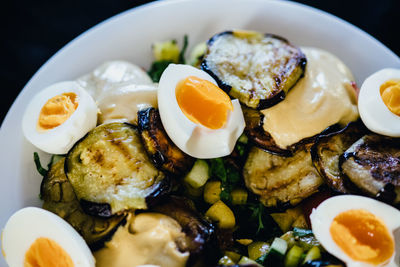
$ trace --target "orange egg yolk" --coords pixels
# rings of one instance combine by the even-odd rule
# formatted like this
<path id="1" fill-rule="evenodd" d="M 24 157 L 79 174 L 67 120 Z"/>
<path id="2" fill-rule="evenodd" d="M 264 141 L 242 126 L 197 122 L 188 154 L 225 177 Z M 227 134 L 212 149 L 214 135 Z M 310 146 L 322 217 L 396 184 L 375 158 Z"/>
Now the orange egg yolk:
<path id="1" fill-rule="evenodd" d="M 56 96 L 48 100 L 42 108 L 39 115 L 38 124 L 38 130 L 49 130 L 59 126 L 62 124 L 74 113 L 78 106 L 78 98 L 75 93 L 69 92 L 71 93 L 65 93 Z"/>
<path id="2" fill-rule="evenodd" d="M 388 80 L 380 86 L 380 94 L 383 101 L 390 111 L 398 116 L 400 116 L 400 80 Z"/>
<path id="3" fill-rule="evenodd" d="M 54 241 L 50 239 L 41 237 L 35 240 L 35 241 L 28 250 L 25 255 L 24 267 L 73 267 L 74 264 L 70 256 L 66 253 L 64 249 Z"/>
<path id="4" fill-rule="evenodd" d="M 386 262 L 394 254 L 394 241 L 385 224 L 378 217 L 366 210 L 360 209 L 344 211 L 335 217 L 330 227 L 330 233 L 334 241 L 348 256 L 354 260 L 376 265 Z"/>
<path id="5" fill-rule="evenodd" d="M 175 91 L 178 104 L 185 116 L 193 122 L 204 126 L 211 129 L 218 129 L 224 126 L 227 120 L 229 111 L 233 111 L 233 105 L 228 95 L 217 86 L 211 82 L 194 76 L 190 76 L 185 79 L 181 80 L 178 84 Z"/>

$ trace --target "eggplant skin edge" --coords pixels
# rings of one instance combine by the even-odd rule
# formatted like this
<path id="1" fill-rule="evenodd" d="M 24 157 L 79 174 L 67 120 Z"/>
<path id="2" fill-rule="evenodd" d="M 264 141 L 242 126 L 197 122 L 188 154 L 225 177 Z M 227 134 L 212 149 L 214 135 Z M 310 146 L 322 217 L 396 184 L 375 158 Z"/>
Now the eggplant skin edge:
<path id="1" fill-rule="evenodd" d="M 368 132 L 367 128 L 364 126 L 360 120 L 348 123 L 345 127 L 335 131 L 323 133 L 317 137 L 315 142 L 310 150 L 313 164 L 320 174 L 325 181 L 328 187 L 336 193 L 342 194 L 353 193 L 359 193 L 359 189 L 352 184 L 342 172 L 340 169 L 340 159 L 342 154 L 356 141 L 366 133 Z M 322 146 L 327 145 L 331 142 L 333 138 L 340 137 L 344 135 L 340 142 L 346 142 L 346 138 L 351 138 L 350 142 L 352 143 L 347 145 L 349 146 L 343 148 L 342 151 L 338 151 L 337 158 L 338 156 L 337 165 L 337 172 L 340 174 L 336 177 L 333 177 L 334 175 L 330 173 L 327 166 L 324 166 L 324 161 L 322 153 Z"/>
<path id="2" fill-rule="evenodd" d="M 164 129 L 158 110 L 152 107 L 141 110 L 138 111 L 138 128 L 146 151 L 152 161 L 157 168 L 172 175 L 181 176 L 190 170 L 194 163 L 194 158 L 186 154 L 177 147 L 170 139 Z"/>
<path id="3" fill-rule="evenodd" d="M 254 108 L 259 110 L 268 108 L 273 106 L 285 99 L 287 92 L 304 76 L 305 68 L 306 70 L 307 60 L 305 54 L 298 48 L 290 44 L 290 42 L 286 38 L 273 34 L 267 33 L 262 36 L 277 39 L 288 45 L 292 46 L 298 50 L 298 56 L 289 60 L 292 65 L 295 66 L 291 71 L 289 75 L 279 75 L 274 77 L 275 83 L 279 88 L 282 82 L 287 82 L 288 78 L 292 75 L 296 76 L 293 82 L 286 88 L 282 89 L 274 90 L 270 97 L 263 99 L 259 99 L 259 103 L 255 106 L 248 103 L 244 103 L 239 97 L 240 102 L 251 108 Z M 214 73 L 212 69 L 207 62 L 207 50 L 200 65 L 201 69 L 206 72 L 215 79 L 219 87 L 223 90 L 230 95 L 230 93 L 232 86 L 227 83 L 219 78 L 217 74 Z M 207 42 L 207 47 L 212 46 L 216 39 L 224 35 L 234 34 L 234 31 L 226 31 L 213 35 Z M 286 71 L 289 68 L 285 68 Z M 288 72 L 283 73 L 288 74 Z"/>
<path id="4" fill-rule="evenodd" d="M 79 200 L 82 208 L 85 212 L 93 216 L 108 218 L 117 214 L 123 214 L 127 211 L 135 209 L 147 209 L 149 205 L 158 202 L 155 200 L 169 193 L 171 189 L 170 179 L 166 174 L 156 169 L 148 157 L 141 140 L 137 127 L 128 123 L 109 123 L 97 127 L 76 143 L 68 153 L 64 166 L 65 173 L 70 181 Z M 151 184 L 132 198 L 129 195 L 120 201 L 127 201 L 126 203 L 120 202 L 116 204 L 117 209 L 113 211 L 111 204 L 106 201 L 93 201 L 94 197 L 89 198 L 86 196 L 91 191 L 98 192 L 103 199 L 108 199 L 115 202 L 115 196 L 102 196 L 104 191 L 101 186 L 90 189 L 93 185 L 90 181 L 82 181 L 82 177 L 96 168 L 96 173 L 101 173 L 103 181 L 107 175 L 111 175 L 111 181 L 117 179 L 114 185 L 110 182 L 110 186 L 119 186 L 118 167 L 128 167 L 124 161 L 130 162 L 135 158 L 144 164 L 142 169 L 135 164 L 132 171 L 139 172 L 143 172 L 140 177 L 147 177 L 151 173 L 155 175 Z M 99 162 L 97 167 L 93 166 L 89 170 L 85 170 L 85 165 L 74 167 L 74 164 L 83 164 L 80 156 L 86 149 L 85 145 L 89 146 L 87 159 L 97 161 L 99 156 Z M 110 152 L 102 147 L 94 149 L 90 147 L 102 138 L 108 138 L 105 146 L 111 145 L 114 152 Z M 132 137 L 132 143 L 135 148 L 121 147 L 119 146 L 125 146 L 121 140 L 124 135 L 128 135 Z M 121 158 L 121 162 L 111 161 L 112 156 L 103 154 L 104 153 L 114 153 L 114 156 Z M 98 169 L 107 168 L 109 163 L 113 166 L 109 171 L 102 172 Z M 89 138 L 93 138 L 93 140 L 88 140 L 88 144 L 84 144 L 85 140 Z M 132 148 L 136 151 L 135 155 L 131 154 Z M 79 190 L 74 186 L 74 180 L 77 185 Z M 118 157 L 118 153 L 124 153 Z M 73 174 L 73 168 L 77 169 Z M 80 185 L 81 181 L 85 184 Z M 81 192 L 80 196 L 77 192 Z M 126 207 L 122 209 L 119 207 Z"/>

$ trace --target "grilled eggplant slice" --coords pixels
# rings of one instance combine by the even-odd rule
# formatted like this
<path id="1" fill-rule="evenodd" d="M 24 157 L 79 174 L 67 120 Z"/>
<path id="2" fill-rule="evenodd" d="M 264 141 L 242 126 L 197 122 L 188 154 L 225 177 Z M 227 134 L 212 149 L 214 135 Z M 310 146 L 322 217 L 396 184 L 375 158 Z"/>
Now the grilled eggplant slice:
<path id="1" fill-rule="evenodd" d="M 71 149 L 67 156 L 65 167 L 66 174 L 83 208 L 87 213 L 104 217 L 120 214 L 128 210 L 147 209 L 150 202 L 170 191 L 170 183 L 168 177 L 162 172 L 156 169 L 147 155 L 136 127 L 125 123 L 111 123 L 99 126 L 92 130 Z"/>
<path id="2" fill-rule="evenodd" d="M 189 261 L 192 263 L 198 259 L 198 256 L 205 252 L 209 244 L 213 241 L 214 235 L 214 226 L 203 218 L 196 210 L 190 200 L 184 197 L 170 196 L 161 204 L 157 205 L 152 209 L 155 211 L 169 216 L 176 220 L 181 226 L 186 235 L 185 240 L 178 240 L 177 245 L 181 251 L 190 251 L 190 257 Z M 206 256 L 210 258 L 210 255 Z"/>
<path id="3" fill-rule="evenodd" d="M 163 128 L 159 113 L 155 108 L 147 108 L 138 112 L 138 128 L 146 150 L 150 158 L 157 168 L 175 175 L 180 176 L 184 175 L 189 170 L 190 170 L 194 163 L 194 158 L 186 154 L 177 147 L 170 139 Z"/>
<path id="4" fill-rule="evenodd" d="M 89 245 L 93 248 L 101 245 L 103 241 L 109 237 L 124 219 L 125 216 L 115 216 L 107 219 L 91 216 L 85 213 L 81 207 L 71 185 L 64 172 L 64 157 L 52 166 L 47 174 L 42 181 L 41 188 L 41 196 L 44 201 L 43 208 L 56 214 L 65 220 L 75 228 L 82 236 Z"/>
<path id="5" fill-rule="evenodd" d="M 316 142 L 311 149 L 312 160 L 315 166 L 329 187 L 336 192 L 343 193 L 353 193 L 356 191 L 352 185 L 346 182 L 346 181 L 339 169 L 339 158 L 351 145 L 365 134 L 368 131 L 360 121 L 349 123 L 346 127 L 339 131 L 318 137 Z"/>
<path id="6" fill-rule="evenodd" d="M 276 35 L 247 31 L 227 31 L 215 35 L 207 42 L 208 46 L 202 61 L 201 68 L 206 71 L 215 78 L 220 87 L 228 93 L 231 97 L 239 99 L 240 102 L 251 108 L 264 109 L 272 106 L 283 100 L 288 92 L 302 76 L 304 72 L 306 64 L 306 58 L 300 49 L 292 45 L 285 39 Z"/>
<path id="7" fill-rule="evenodd" d="M 383 201 L 396 205 L 400 204 L 400 138 L 392 138 L 374 134 L 369 134 L 362 137 L 356 142 L 340 157 L 339 162 L 342 172 L 347 176 L 349 180 L 366 194 L 373 197 L 376 197 Z"/>
<path id="8" fill-rule="evenodd" d="M 253 144 L 262 149 L 274 154 L 287 157 L 292 156 L 295 151 L 315 142 L 316 139 L 320 136 L 324 136 L 330 133 L 337 132 L 342 128 L 338 125 L 333 125 L 329 127 L 322 132 L 314 136 L 308 137 L 286 148 L 282 148 L 277 145 L 273 138 L 268 132 L 264 130 L 263 126 L 264 116 L 260 111 L 242 106 L 242 110 L 245 118 L 246 125 L 244 130 L 246 135 Z"/>
<path id="9" fill-rule="evenodd" d="M 249 108 L 245 107 L 241 107 L 244 115 L 246 125 L 244 130 L 246 134 L 252 143 L 261 148 L 271 153 L 283 156 L 291 156 L 293 152 L 289 149 L 283 149 L 278 146 L 270 134 L 264 130 L 263 125 L 264 115 L 260 112 L 254 109 Z"/>
<path id="10" fill-rule="evenodd" d="M 267 207 L 274 207 L 287 203 L 294 205 L 316 192 L 323 182 L 318 172 L 315 168 L 312 163 L 310 152 L 310 145 L 307 145 L 302 148 L 300 148 L 290 157 L 283 157 L 266 152 L 254 146 L 249 154 L 243 170 L 243 174 L 246 185 L 248 189 L 260 197 L 260 201 Z"/>

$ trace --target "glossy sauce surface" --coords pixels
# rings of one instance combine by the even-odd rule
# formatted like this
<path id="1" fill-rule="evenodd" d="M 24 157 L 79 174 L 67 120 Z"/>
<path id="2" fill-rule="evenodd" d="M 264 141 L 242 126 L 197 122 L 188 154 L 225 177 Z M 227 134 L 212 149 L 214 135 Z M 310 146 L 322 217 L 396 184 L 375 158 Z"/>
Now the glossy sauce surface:
<path id="1" fill-rule="evenodd" d="M 262 110 L 264 116 L 264 129 L 271 134 L 278 146 L 285 148 L 305 138 L 318 134 L 329 126 L 338 123 L 344 125 L 358 118 L 358 112 L 355 92 L 351 84 L 354 79 L 350 71 L 337 57 L 326 51 L 314 48 L 303 47 L 302 50 L 305 54 L 307 58 L 307 64 L 305 74 L 289 92 L 285 100 L 274 106 L 268 109 Z"/>

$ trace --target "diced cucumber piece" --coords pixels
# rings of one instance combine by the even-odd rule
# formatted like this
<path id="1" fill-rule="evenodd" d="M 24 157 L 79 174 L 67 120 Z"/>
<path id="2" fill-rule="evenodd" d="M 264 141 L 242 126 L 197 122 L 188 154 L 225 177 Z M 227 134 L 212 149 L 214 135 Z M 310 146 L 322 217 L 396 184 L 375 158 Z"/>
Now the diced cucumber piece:
<path id="1" fill-rule="evenodd" d="M 300 263 L 303 252 L 303 249 L 300 247 L 295 245 L 289 250 L 285 257 L 284 266 L 285 267 L 297 267 L 299 264 Z"/>
<path id="2" fill-rule="evenodd" d="M 302 264 L 304 264 L 309 261 L 317 260 L 321 259 L 321 255 L 320 250 L 317 246 L 314 246 L 308 251 L 304 259 Z"/>
<path id="3" fill-rule="evenodd" d="M 249 264 L 256 265 L 262 267 L 262 265 L 260 265 L 255 261 L 247 257 L 243 256 L 241 256 L 243 257 L 239 260 L 238 265 L 244 265 Z"/>
<path id="4" fill-rule="evenodd" d="M 184 181 L 185 182 L 194 188 L 198 188 L 203 186 L 207 181 L 209 178 L 209 167 L 206 161 L 204 160 L 196 160 L 196 161 L 190 172 L 185 176 Z"/>
<path id="5" fill-rule="evenodd" d="M 283 266 L 284 258 L 288 247 L 286 241 L 280 238 L 275 238 L 271 245 L 269 252 L 269 253 L 262 256 L 256 260 L 256 261 L 264 266 L 269 267 L 276 267 Z"/>
<path id="6" fill-rule="evenodd" d="M 268 253 L 270 248 L 270 244 L 266 242 L 258 241 L 252 243 L 247 247 L 248 249 L 248 254 L 250 259 L 255 260 Z"/>
<path id="7" fill-rule="evenodd" d="M 272 243 L 271 245 L 270 252 L 270 253 L 273 252 L 278 254 L 284 257 L 285 254 L 287 250 L 287 242 L 283 239 L 276 237 Z"/>
<path id="8" fill-rule="evenodd" d="M 171 61 L 177 63 L 178 63 L 179 59 L 180 50 L 178 45 L 176 41 L 174 40 L 168 40 L 170 41 L 161 42 L 157 42 L 152 44 L 153 55 L 156 61 L 162 61 L 160 60 Z"/>

